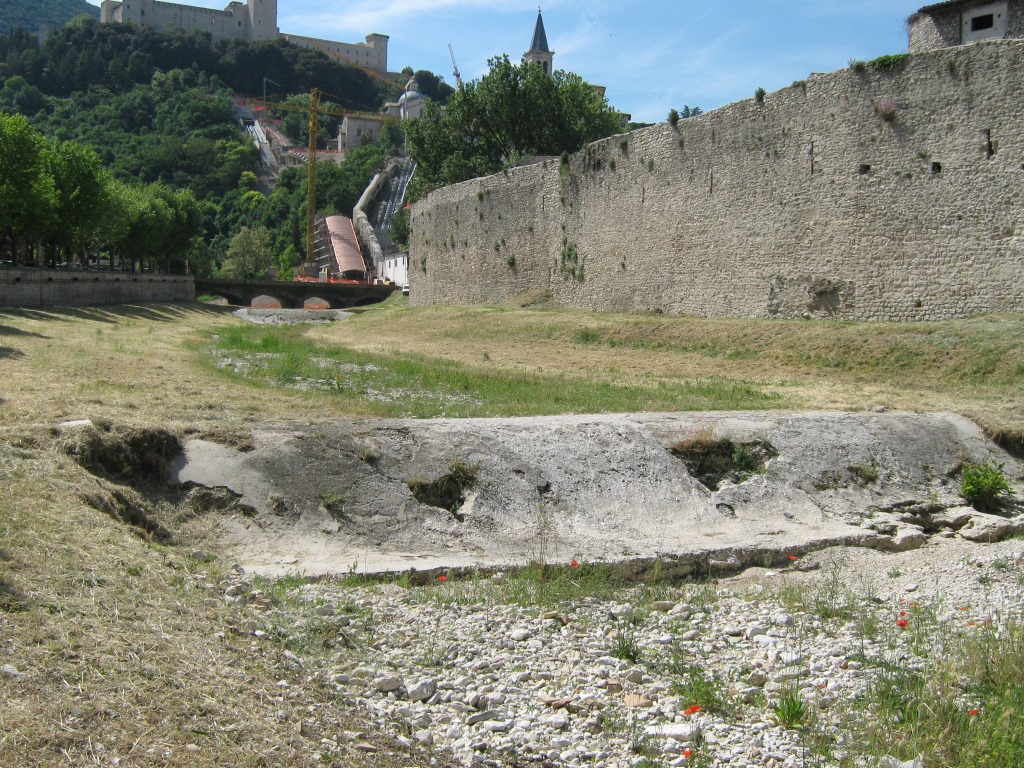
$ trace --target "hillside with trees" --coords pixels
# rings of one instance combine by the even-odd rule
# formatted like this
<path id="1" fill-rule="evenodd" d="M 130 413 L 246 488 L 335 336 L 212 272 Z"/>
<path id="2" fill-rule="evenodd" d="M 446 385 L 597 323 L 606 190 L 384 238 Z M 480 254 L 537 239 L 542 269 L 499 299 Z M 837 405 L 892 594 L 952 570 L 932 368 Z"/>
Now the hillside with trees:
<path id="1" fill-rule="evenodd" d="M 5 0 L 0 6 L 0 31 L 7 33 L 19 28 L 35 34 L 40 24 L 47 23 L 62 25 L 80 16 L 98 20 L 100 12 L 98 7 L 83 0 Z"/>
<path id="2" fill-rule="evenodd" d="M 0 113 L 24 116 L 42 146 L 74 147 L 95 160 L 104 177 L 98 188 L 144 198 L 150 189 L 189 194 L 194 202 L 199 227 L 181 258 L 159 260 L 160 268 L 178 269 L 188 260 L 190 270 L 199 274 L 215 273 L 227 258 L 232 240 L 244 229 L 263 228 L 284 272 L 302 259 L 306 203 L 305 169 L 286 168 L 269 196 L 258 190 L 258 156 L 249 138 L 240 131 L 232 103 L 232 93 L 259 95 L 266 75 L 294 96 L 277 98 L 301 101 L 312 87 L 321 88 L 341 108 L 375 111 L 398 92 L 355 69 L 284 41 L 212 43 L 204 33 L 161 32 L 124 25 L 106 25 L 78 20 L 52 35 L 42 47 L 33 36 L 21 31 L 0 39 Z M 343 166 L 322 162 L 318 167 L 317 212 L 349 214 L 367 182 L 384 160 L 384 150 L 366 146 L 353 152 Z M 50 231 L 10 228 L 0 234 L 9 247 L 18 239 L 46 243 L 51 264 L 67 260 L 68 251 L 101 244 L 116 251 L 119 242 L 98 230 L 64 245 L 53 240 Z M 105 205 L 118 204 L 113 192 L 103 198 Z"/>

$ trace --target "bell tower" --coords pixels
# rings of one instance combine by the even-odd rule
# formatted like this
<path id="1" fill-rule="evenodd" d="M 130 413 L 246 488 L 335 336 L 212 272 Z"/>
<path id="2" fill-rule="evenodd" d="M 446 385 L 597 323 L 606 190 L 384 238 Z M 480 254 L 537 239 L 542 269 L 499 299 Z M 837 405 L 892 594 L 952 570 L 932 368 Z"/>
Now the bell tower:
<path id="1" fill-rule="evenodd" d="M 550 75 L 553 70 L 553 58 L 554 52 L 550 51 L 547 39 L 540 8 L 538 8 L 538 15 L 535 27 L 533 38 L 530 49 L 523 56 L 523 60 L 527 62 L 537 63 L 541 65 L 545 73 Z"/>

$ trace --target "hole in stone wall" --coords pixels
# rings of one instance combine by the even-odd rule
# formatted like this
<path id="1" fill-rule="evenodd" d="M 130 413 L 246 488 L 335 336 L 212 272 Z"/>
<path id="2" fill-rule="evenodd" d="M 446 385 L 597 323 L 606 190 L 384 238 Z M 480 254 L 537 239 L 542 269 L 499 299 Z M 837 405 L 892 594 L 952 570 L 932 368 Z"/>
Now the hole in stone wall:
<path id="1" fill-rule="evenodd" d="M 752 475 L 764 473 L 766 462 L 779 454 L 768 441 L 735 442 L 727 438 L 717 438 L 707 433 L 700 433 L 671 446 L 671 452 L 682 460 L 691 476 L 713 491 L 717 491 L 724 481 L 742 482 Z"/>
<path id="2" fill-rule="evenodd" d="M 860 164 L 858 168 L 858 173 L 861 175 L 865 175 L 871 172 L 871 166 L 868 164 Z"/>
<path id="3" fill-rule="evenodd" d="M 475 485 L 477 468 L 475 465 L 468 465 L 456 458 L 449 463 L 449 473 L 432 482 L 427 482 L 414 479 L 408 481 L 407 485 L 415 498 L 421 503 L 446 509 L 460 522 L 464 522 L 464 516 L 458 513 L 465 500 L 465 491 Z"/>
<path id="4" fill-rule="evenodd" d="M 942 166 L 940 162 L 931 162 L 931 172 L 934 174 L 941 174 L 942 170 Z"/>

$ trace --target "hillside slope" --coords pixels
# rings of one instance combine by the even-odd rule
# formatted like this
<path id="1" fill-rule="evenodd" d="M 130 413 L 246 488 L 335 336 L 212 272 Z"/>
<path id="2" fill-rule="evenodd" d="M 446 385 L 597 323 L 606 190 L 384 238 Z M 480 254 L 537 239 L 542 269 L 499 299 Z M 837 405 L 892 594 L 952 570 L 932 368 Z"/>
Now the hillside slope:
<path id="1" fill-rule="evenodd" d="M 79 15 L 86 15 L 90 18 L 99 19 L 99 8 L 83 0 L 7 0 L 0 8 L 0 30 L 6 33 L 15 28 L 21 27 L 33 32 L 43 23 L 52 23 L 62 25 Z"/>

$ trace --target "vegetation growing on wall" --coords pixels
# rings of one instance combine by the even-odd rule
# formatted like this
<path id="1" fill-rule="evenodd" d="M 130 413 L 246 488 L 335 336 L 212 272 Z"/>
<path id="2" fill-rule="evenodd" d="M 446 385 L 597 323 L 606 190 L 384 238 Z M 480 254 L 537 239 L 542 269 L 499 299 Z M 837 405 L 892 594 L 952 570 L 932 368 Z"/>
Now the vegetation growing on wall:
<path id="1" fill-rule="evenodd" d="M 868 64 L 879 71 L 888 72 L 892 72 L 909 59 L 911 54 L 904 53 L 903 54 L 887 55 L 881 56 L 868 62 Z"/>

